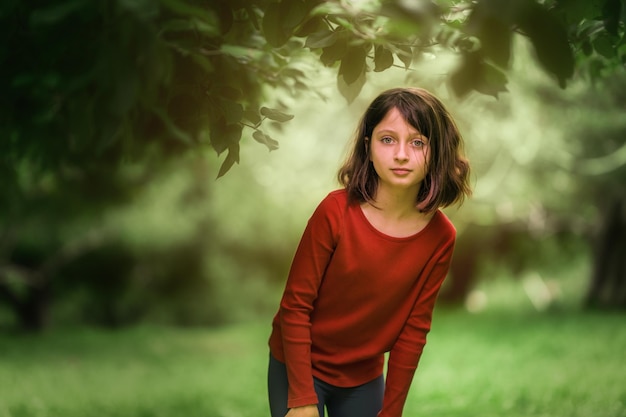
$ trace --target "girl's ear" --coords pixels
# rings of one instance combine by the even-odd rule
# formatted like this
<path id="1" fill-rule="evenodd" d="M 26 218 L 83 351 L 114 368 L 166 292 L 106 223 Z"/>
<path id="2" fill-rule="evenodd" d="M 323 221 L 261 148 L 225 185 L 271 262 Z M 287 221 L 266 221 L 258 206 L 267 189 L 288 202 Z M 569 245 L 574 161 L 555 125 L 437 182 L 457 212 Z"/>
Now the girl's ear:
<path id="1" fill-rule="evenodd" d="M 366 153 L 368 156 L 370 155 L 369 150 L 369 137 L 365 137 L 364 141 Z M 371 160 L 371 155 L 370 158 Z"/>

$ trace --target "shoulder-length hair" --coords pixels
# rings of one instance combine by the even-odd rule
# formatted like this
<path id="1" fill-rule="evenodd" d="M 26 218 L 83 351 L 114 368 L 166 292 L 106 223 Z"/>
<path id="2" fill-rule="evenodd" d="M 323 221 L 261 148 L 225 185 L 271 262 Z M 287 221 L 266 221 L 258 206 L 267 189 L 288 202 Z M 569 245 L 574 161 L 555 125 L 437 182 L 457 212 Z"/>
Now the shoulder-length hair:
<path id="1" fill-rule="evenodd" d="M 370 161 L 370 147 L 367 142 L 371 138 L 374 129 L 392 108 L 396 108 L 408 123 L 429 140 L 430 154 L 426 175 L 416 197 L 416 206 L 422 212 L 432 212 L 440 208 L 462 202 L 466 196 L 471 195 L 469 180 L 469 162 L 463 155 L 463 139 L 451 115 L 438 98 L 422 88 L 395 88 L 383 92 L 370 104 L 360 121 L 354 137 L 352 151 L 338 172 L 338 181 L 346 188 L 350 199 L 374 204 L 379 178 Z"/>

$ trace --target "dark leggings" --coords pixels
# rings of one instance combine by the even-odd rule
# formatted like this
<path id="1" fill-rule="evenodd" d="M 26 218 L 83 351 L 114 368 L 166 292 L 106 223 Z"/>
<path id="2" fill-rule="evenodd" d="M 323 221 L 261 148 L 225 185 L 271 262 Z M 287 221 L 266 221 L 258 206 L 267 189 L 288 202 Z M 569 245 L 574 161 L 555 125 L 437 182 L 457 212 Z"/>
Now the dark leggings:
<path id="1" fill-rule="evenodd" d="M 314 386 L 319 400 L 318 405 L 320 417 L 324 417 L 324 406 L 328 412 L 328 417 L 376 417 L 382 406 L 384 387 L 384 379 L 382 375 L 372 381 L 356 387 L 344 388 L 334 386 L 314 378 Z M 268 388 L 271 417 L 285 417 L 288 411 L 287 405 L 288 389 L 288 384 L 286 366 L 270 355 L 268 374 Z"/>

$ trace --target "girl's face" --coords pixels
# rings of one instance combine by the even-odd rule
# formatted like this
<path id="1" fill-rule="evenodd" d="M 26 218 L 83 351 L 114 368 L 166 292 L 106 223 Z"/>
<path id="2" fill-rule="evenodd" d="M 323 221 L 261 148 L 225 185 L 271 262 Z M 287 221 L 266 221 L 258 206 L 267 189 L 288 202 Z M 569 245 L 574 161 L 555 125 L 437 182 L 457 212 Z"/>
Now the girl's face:
<path id="1" fill-rule="evenodd" d="M 391 190 L 400 190 L 411 191 L 416 195 L 426 174 L 430 155 L 429 140 L 408 123 L 396 108 L 392 108 L 374 129 L 369 139 L 370 147 L 370 159 L 379 178 L 379 187 L 387 187 Z"/>

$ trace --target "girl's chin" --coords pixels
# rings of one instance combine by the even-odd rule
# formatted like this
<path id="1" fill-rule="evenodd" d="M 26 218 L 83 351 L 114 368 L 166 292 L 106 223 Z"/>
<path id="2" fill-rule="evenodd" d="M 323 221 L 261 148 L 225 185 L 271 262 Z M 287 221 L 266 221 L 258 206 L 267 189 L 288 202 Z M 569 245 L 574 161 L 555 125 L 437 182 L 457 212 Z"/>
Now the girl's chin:
<path id="1" fill-rule="evenodd" d="M 381 186 L 388 189 L 393 190 L 405 190 L 418 191 L 422 182 L 408 181 L 410 180 L 403 181 L 397 179 L 393 181 L 385 181 L 383 180 L 379 182 L 379 187 Z"/>

